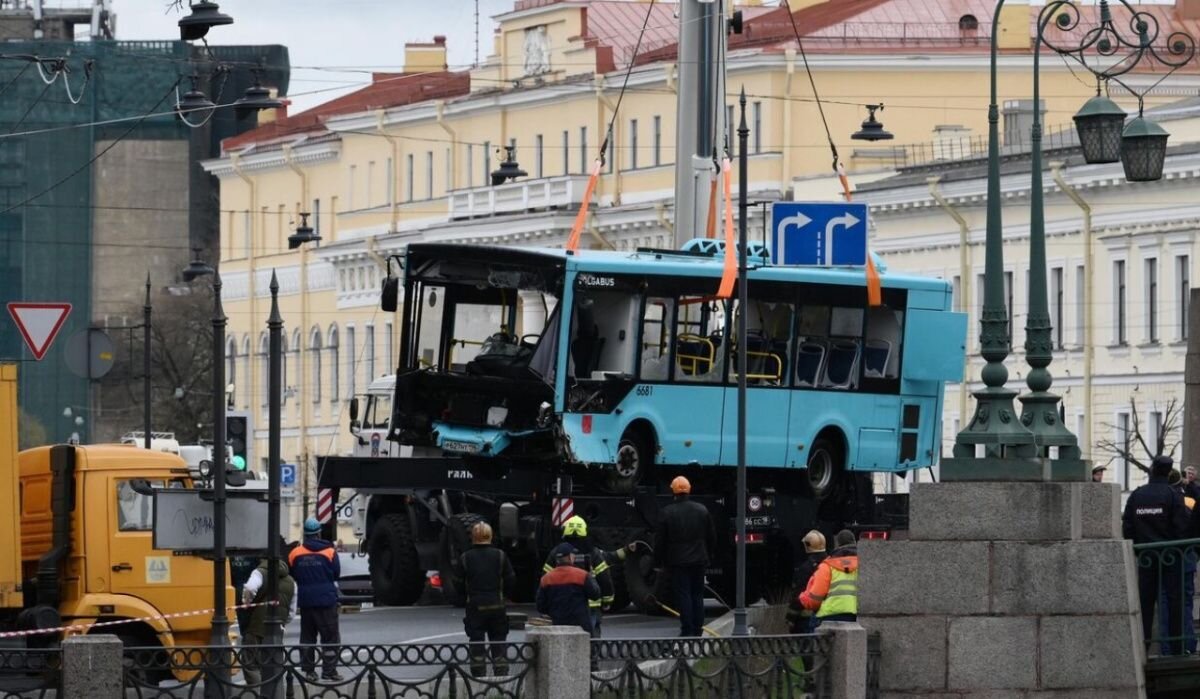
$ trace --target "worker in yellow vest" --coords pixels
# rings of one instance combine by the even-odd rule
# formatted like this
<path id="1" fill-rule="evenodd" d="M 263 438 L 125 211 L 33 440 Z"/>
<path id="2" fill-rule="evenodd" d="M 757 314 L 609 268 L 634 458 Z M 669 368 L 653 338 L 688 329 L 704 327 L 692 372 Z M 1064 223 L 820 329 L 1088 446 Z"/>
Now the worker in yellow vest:
<path id="1" fill-rule="evenodd" d="M 857 596 L 858 562 L 855 535 L 848 530 L 841 530 L 836 535 L 834 541 L 835 548 L 825 560 L 821 562 L 799 599 L 804 608 L 815 612 L 817 624 L 827 621 L 857 621 Z"/>

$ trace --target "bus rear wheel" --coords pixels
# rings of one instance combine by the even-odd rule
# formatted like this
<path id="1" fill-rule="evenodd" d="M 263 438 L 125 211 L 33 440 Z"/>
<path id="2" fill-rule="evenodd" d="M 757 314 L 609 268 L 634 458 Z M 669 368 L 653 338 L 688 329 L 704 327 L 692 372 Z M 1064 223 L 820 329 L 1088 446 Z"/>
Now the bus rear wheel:
<path id="1" fill-rule="evenodd" d="M 815 498 L 819 501 L 827 500 L 834 496 L 843 484 L 844 476 L 844 461 L 839 448 L 829 439 L 823 437 L 817 439 L 810 450 L 807 465 L 807 477 Z"/>

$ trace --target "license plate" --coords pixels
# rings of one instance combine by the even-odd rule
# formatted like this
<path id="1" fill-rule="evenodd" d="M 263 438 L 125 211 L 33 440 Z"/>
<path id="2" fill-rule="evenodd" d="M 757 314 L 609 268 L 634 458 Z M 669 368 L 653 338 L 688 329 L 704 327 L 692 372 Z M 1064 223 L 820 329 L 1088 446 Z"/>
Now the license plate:
<path id="1" fill-rule="evenodd" d="M 466 442 L 451 440 L 445 440 L 442 445 L 443 450 L 447 451 L 473 454 L 478 452 L 479 448 L 477 444 L 470 442 Z"/>

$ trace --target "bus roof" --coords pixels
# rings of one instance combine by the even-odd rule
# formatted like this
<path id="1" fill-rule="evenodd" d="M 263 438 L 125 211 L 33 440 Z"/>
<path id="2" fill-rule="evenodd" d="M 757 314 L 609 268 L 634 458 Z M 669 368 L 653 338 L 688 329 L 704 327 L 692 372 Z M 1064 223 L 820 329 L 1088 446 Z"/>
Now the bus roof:
<path id="1" fill-rule="evenodd" d="M 539 267 L 617 274 L 645 274 L 720 278 L 725 260 L 722 256 L 680 251 L 641 248 L 635 251 L 584 250 L 569 255 L 564 249 L 434 243 L 415 243 L 408 246 L 409 262 L 414 266 L 434 261 L 449 259 L 469 263 Z M 750 278 L 764 281 L 801 282 L 866 286 L 865 266 L 839 266 L 835 267 L 761 264 L 749 264 Z M 943 291 L 948 287 L 947 281 L 935 278 L 887 272 L 881 267 L 880 277 L 883 287 Z"/>

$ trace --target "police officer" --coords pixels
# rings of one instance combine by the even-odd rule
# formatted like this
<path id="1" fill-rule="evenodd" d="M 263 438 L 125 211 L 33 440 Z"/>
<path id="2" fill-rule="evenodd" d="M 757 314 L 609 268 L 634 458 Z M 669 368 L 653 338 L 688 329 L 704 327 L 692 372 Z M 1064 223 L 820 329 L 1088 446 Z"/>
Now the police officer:
<path id="1" fill-rule="evenodd" d="M 516 585 L 515 572 L 505 552 L 492 545 L 493 535 L 492 528 L 485 522 L 478 522 L 471 528 L 472 548 L 462 554 L 461 560 L 466 590 L 466 610 L 464 618 L 464 630 L 471 644 L 471 675 L 478 677 L 486 674 L 486 656 L 481 643 L 486 639 L 492 643 L 490 650 L 496 676 L 506 676 L 508 670 L 503 643 L 506 639 L 508 631 L 505 597 Z"/>
<path id="2" fill-rule="evenodd" d="M 1137 544 L 1184 539 L 1190 523 L 1190 514 L 1179 491 L 1167 484 L 1173 465 L 1171 457 L 1159 455 L 1153 458 L 1149 482 L 1135 490 L 1128 498 L 1123 515 L 1123 536 Z M 1155 602 L 1159 596 L 1160 580 L 1177 581 L 1181 575 L 1179 555 L 1160 557 L 1152 552 L 1143 552 L 1141 556 L 1154 555 L 1150 565 L 1138 565 L 1138 582 L 1144 638 L 1148 644 L 1152 635 Z M 1179 585 L 1168 584 L 1165 591 L 1168 620 L 1167 637 L 1177 638 L 1181 635 L 1182 611 Z M 1182 649 L 1178 641 L 1163 644 L 1164 654 L 1179 654 Z"/>
<path id="3" fill-rule="evenodd" d="M 602 612 L 608 611 L 615 599 L 615 590 L 612 578 L 611 564 L 623 560 L 626 556 L 626 548 L 610 553 L 593 545 L 588 535 L 587 521 L 579 515 L 574 515 L 564 523 L 561 543 L 550 552 L 543 566 L 543 574 L 551 572 L 556 565 L 560 554 L 569 547 L 574 550 L 574 565 L 592 574 L 595 578 L 601 592 L 600 599 L 589 599 L 589 615 L 592 621 L 592 637 L 600 638 Z"/>

